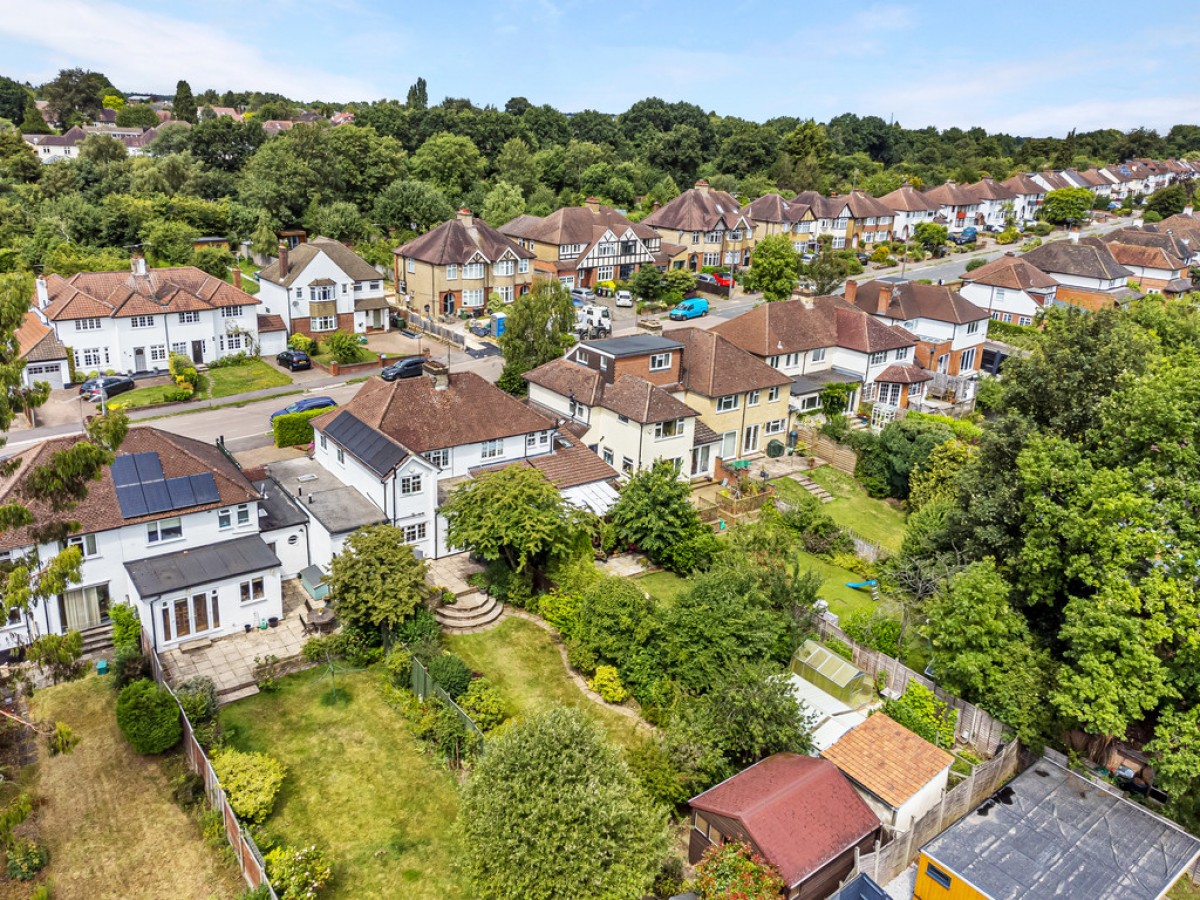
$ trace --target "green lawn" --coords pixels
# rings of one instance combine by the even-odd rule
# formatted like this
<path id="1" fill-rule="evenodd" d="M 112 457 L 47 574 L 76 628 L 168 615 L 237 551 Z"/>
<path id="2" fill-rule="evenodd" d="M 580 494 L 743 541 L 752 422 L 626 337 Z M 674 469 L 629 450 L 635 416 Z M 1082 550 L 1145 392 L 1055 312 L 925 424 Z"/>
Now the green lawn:
<path id="1" fill-rule="evenodd" d="M 290 844 L 314 843 L 328 851 L 335 877 L 324 898 L 401 897 L 425 900 L 470 896 L 455 869 L 456 852 L 451 827 L 458 811 L 455 777 L 429 754 L 409 731 L 404 717 L 384 703 L 374 671 L 339 675 L 339 686 L 350 692 L 350 701 L 339 705 L 325 705 L 320 697 L 329 687 L 324 670 L 316 669 L 281 679 L 277 692 L 262 693 L 222 709 L 222 724 L 235 730 L 233 743 L 238 749 L 268 752 L 287 765 L 288 775 L 265 831 Z"/>
<path id="2" fill-rule="evenodd" d="M 688 581 L 670 572 L 663 571 L 642 576 L 636 579 L 637 584 L 645 591 L 665 603 L 672 603 L 678 595 L 684 592 L 689 586 Z"/>
<path id="3" fill-rule="evenodd" d="M 209 398 L 215 399 L 263 389 L 291 385 L 293 380 L 286 372 L 261 359 L 251 359 L 241 365 L 211 369 L 204 375 L 208 382 L 205 393 L 198 399 Z M 113 398 L 111 403 L 134 408 L 143 407 L 165 402 L 165 392 L 173 388 L 173 384 L 168 384 L 139 388 Z"/>
<path id="4" fill-rule="evenodd" d="M 870 497 L 865 490 L 852 476 L 830 466 L 822 466 L 809 472 L 809 477 L 836 498 L 822 507 L 838 524 L 852 529 L 862 537 L 894 552 L 899 550 L 905 527 L 905 514 L 890 504 Z M 774 482 L 786 498 L 790 485 L 802 491 L 800 485 L 791 479 L 780 479 Z"/>
<path id="5" fill-rule="evenodd" d="M 246 293 L 253 296 L 259 292 L 260 286 L 253 278 L 249 277 L 258 271 L 258 267 L 248 260 L 242 259 L 238 264 L 243 274 L 241 289 Z M 232 283 L 232 276 L 228 276 L 226 280 Z"/>
<path id="6" fill-rule="evenodd" d="M 637 730 L 633 721 L 590 700 L 568 676 L 557 647 L 548 633 L 533 623 L 517 617 L 509 617 L 496 627 L 476 634 L 447 636 L 448 649 L 462 657 L 474 670 L 483 674 L 498 687 L 505 697 L 510 715 L 525 715 L 556 706 L 568 706 L 580 709 L 602 726 L 613 741 L 627 747 L 638 741 Z"/>
<path id="7" fill-rule="evenodd" d="M 349 363 L 342 364 L 350 364 L 368 362 L 377 362 L 379 357 L 377 353 L 372 351 L 366 345 L 358 345 L 356 348 L 356 358 Z M 321 341 L 321 351 L 311 357 L 317 362 L 327 367 L 334 361 L 332 354 L 328 349 L 328 345 Z"/>

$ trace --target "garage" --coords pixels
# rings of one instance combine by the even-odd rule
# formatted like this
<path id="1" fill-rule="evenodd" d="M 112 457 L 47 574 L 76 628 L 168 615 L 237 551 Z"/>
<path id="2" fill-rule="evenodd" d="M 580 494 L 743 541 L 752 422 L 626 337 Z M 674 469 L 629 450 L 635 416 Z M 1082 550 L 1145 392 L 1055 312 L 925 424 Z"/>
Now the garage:
<path id="1" fill-rule="evenodd" d="M 25 373 L 26 379 L 29 384 L 43 381 L 49 383 L 52 389 L 56 390 L 64 388 L 65 380 L 63 372 L 64 366 L 60 363 L 31 363 L 26 366 Z"/>

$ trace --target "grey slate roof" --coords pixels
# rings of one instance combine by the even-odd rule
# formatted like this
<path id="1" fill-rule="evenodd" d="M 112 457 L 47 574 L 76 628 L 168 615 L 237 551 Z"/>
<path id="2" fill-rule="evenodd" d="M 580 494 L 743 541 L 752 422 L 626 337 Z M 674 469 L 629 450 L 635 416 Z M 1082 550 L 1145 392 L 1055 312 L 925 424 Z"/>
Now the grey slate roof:
<path id="1" fill-rule="evenodd" d="M 1086 897 L 1090 900 L 1156 900 L 1200 854 L 1200 841 L 1171 823 L 1043 758 L 923 848 L 932 860 L 996 900 Z"/>
<path id="2" fill-rule="evenodd" d="M 281 566 L 280 561 L 257 533 L 247 536 L 214 544 L 187 549 L 155 557 L 125 563 L 125 567 L 141 597 L 147 599 Z"/>
<path id="3" fill-rule="evenodd" d="M 252 483 L 261 496 L 258 504 L 260 533 L 301 525 L 308 522 L 308 517 L 277 481 L 272 476 Z"/>
<path id="4" fill-rule="evenodd" d="M 683 349 L 683 345 L 679 341 L 662 336 L 650 334 L 634 334 L 636 335 L 581 342 L 582 347 L 617 358 Z"/>

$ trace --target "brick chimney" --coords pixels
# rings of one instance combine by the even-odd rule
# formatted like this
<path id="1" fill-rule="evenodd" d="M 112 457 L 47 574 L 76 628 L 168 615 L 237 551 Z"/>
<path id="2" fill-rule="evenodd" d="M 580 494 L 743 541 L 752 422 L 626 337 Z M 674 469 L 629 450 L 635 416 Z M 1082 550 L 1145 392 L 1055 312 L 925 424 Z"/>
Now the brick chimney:
<path id="1" fill-rule="evenodd" d="M 877 314 L 882 315 L 886 314 L 891 301 L 894 285 L 890 282 L 881 282 L 879 288 L 877 303 Z"/>
<path id="2" fill-rule="evenodd" d="M 694 185 L 694 188 L 702 192 L 708 192 L 709 188 L 709 183 L 703 179 L 697 180 Z"/>
<path id="3" fill-rule="evenodd" d="M 850 303 L 855 303 L 858 287 L 858 282 L 852 279 L 846 282 L 845 287 L 845 300 Z"/>
<path id="4" fill-rule="evenodd" d="M 289 265 L 289 248 L 286 240 L 282 239 L 278 243 L 279 276 L 281 279 L 286 278 L 290 270 Z"/>
<path id="5" fill-rule="evenodd" d="M 48 289 L 47 283 L 44 277 L 40 275 L 35 280 L 36 295 L 35 293 L 37 307 L 42 310 L 46 308 L 49 302 Z"/>
<path id="6" fill-rule="evenodd" d="M 436 390 L 446 390 L 449 386 L 449 367 L 446 363 L 428 358 L 423 365 L 423 371 L 425 375 L 431 379 Z"/>
<path id="7" fill-rule="evenodd" d="M 235 288 L 242 289 L 242 272 L 239 266 L 235 264 L 232 268 L 232 283 Z"/>
<path id="8" fill-rule="evenodd" d="M 472 211 L 468 208 L 464 207 L 457 210 L 457 219 L 464 224 L 469 226 L 473 224 L 473 216 Z"/>
<path id="9" fill-rule="evenodd" d="M 594 211 L 598 210 L 600 206 L 600 200 L 594 197 L 588 197 L 585 201 L 585 206 Z"/>

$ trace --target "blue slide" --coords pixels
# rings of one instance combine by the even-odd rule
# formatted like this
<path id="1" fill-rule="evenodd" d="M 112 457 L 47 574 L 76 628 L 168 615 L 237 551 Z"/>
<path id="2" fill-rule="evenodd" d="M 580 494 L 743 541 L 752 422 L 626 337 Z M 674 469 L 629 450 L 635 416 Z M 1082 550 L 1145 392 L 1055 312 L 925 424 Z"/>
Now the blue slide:
<path id="1" fill-rule="evenodd" d="M 845 587 L 859 589 L 870 587 L 876 587 L 878 583 L 876 579 L 872 579 L 867 581 L 854 583 L 846 583 Z"/>

